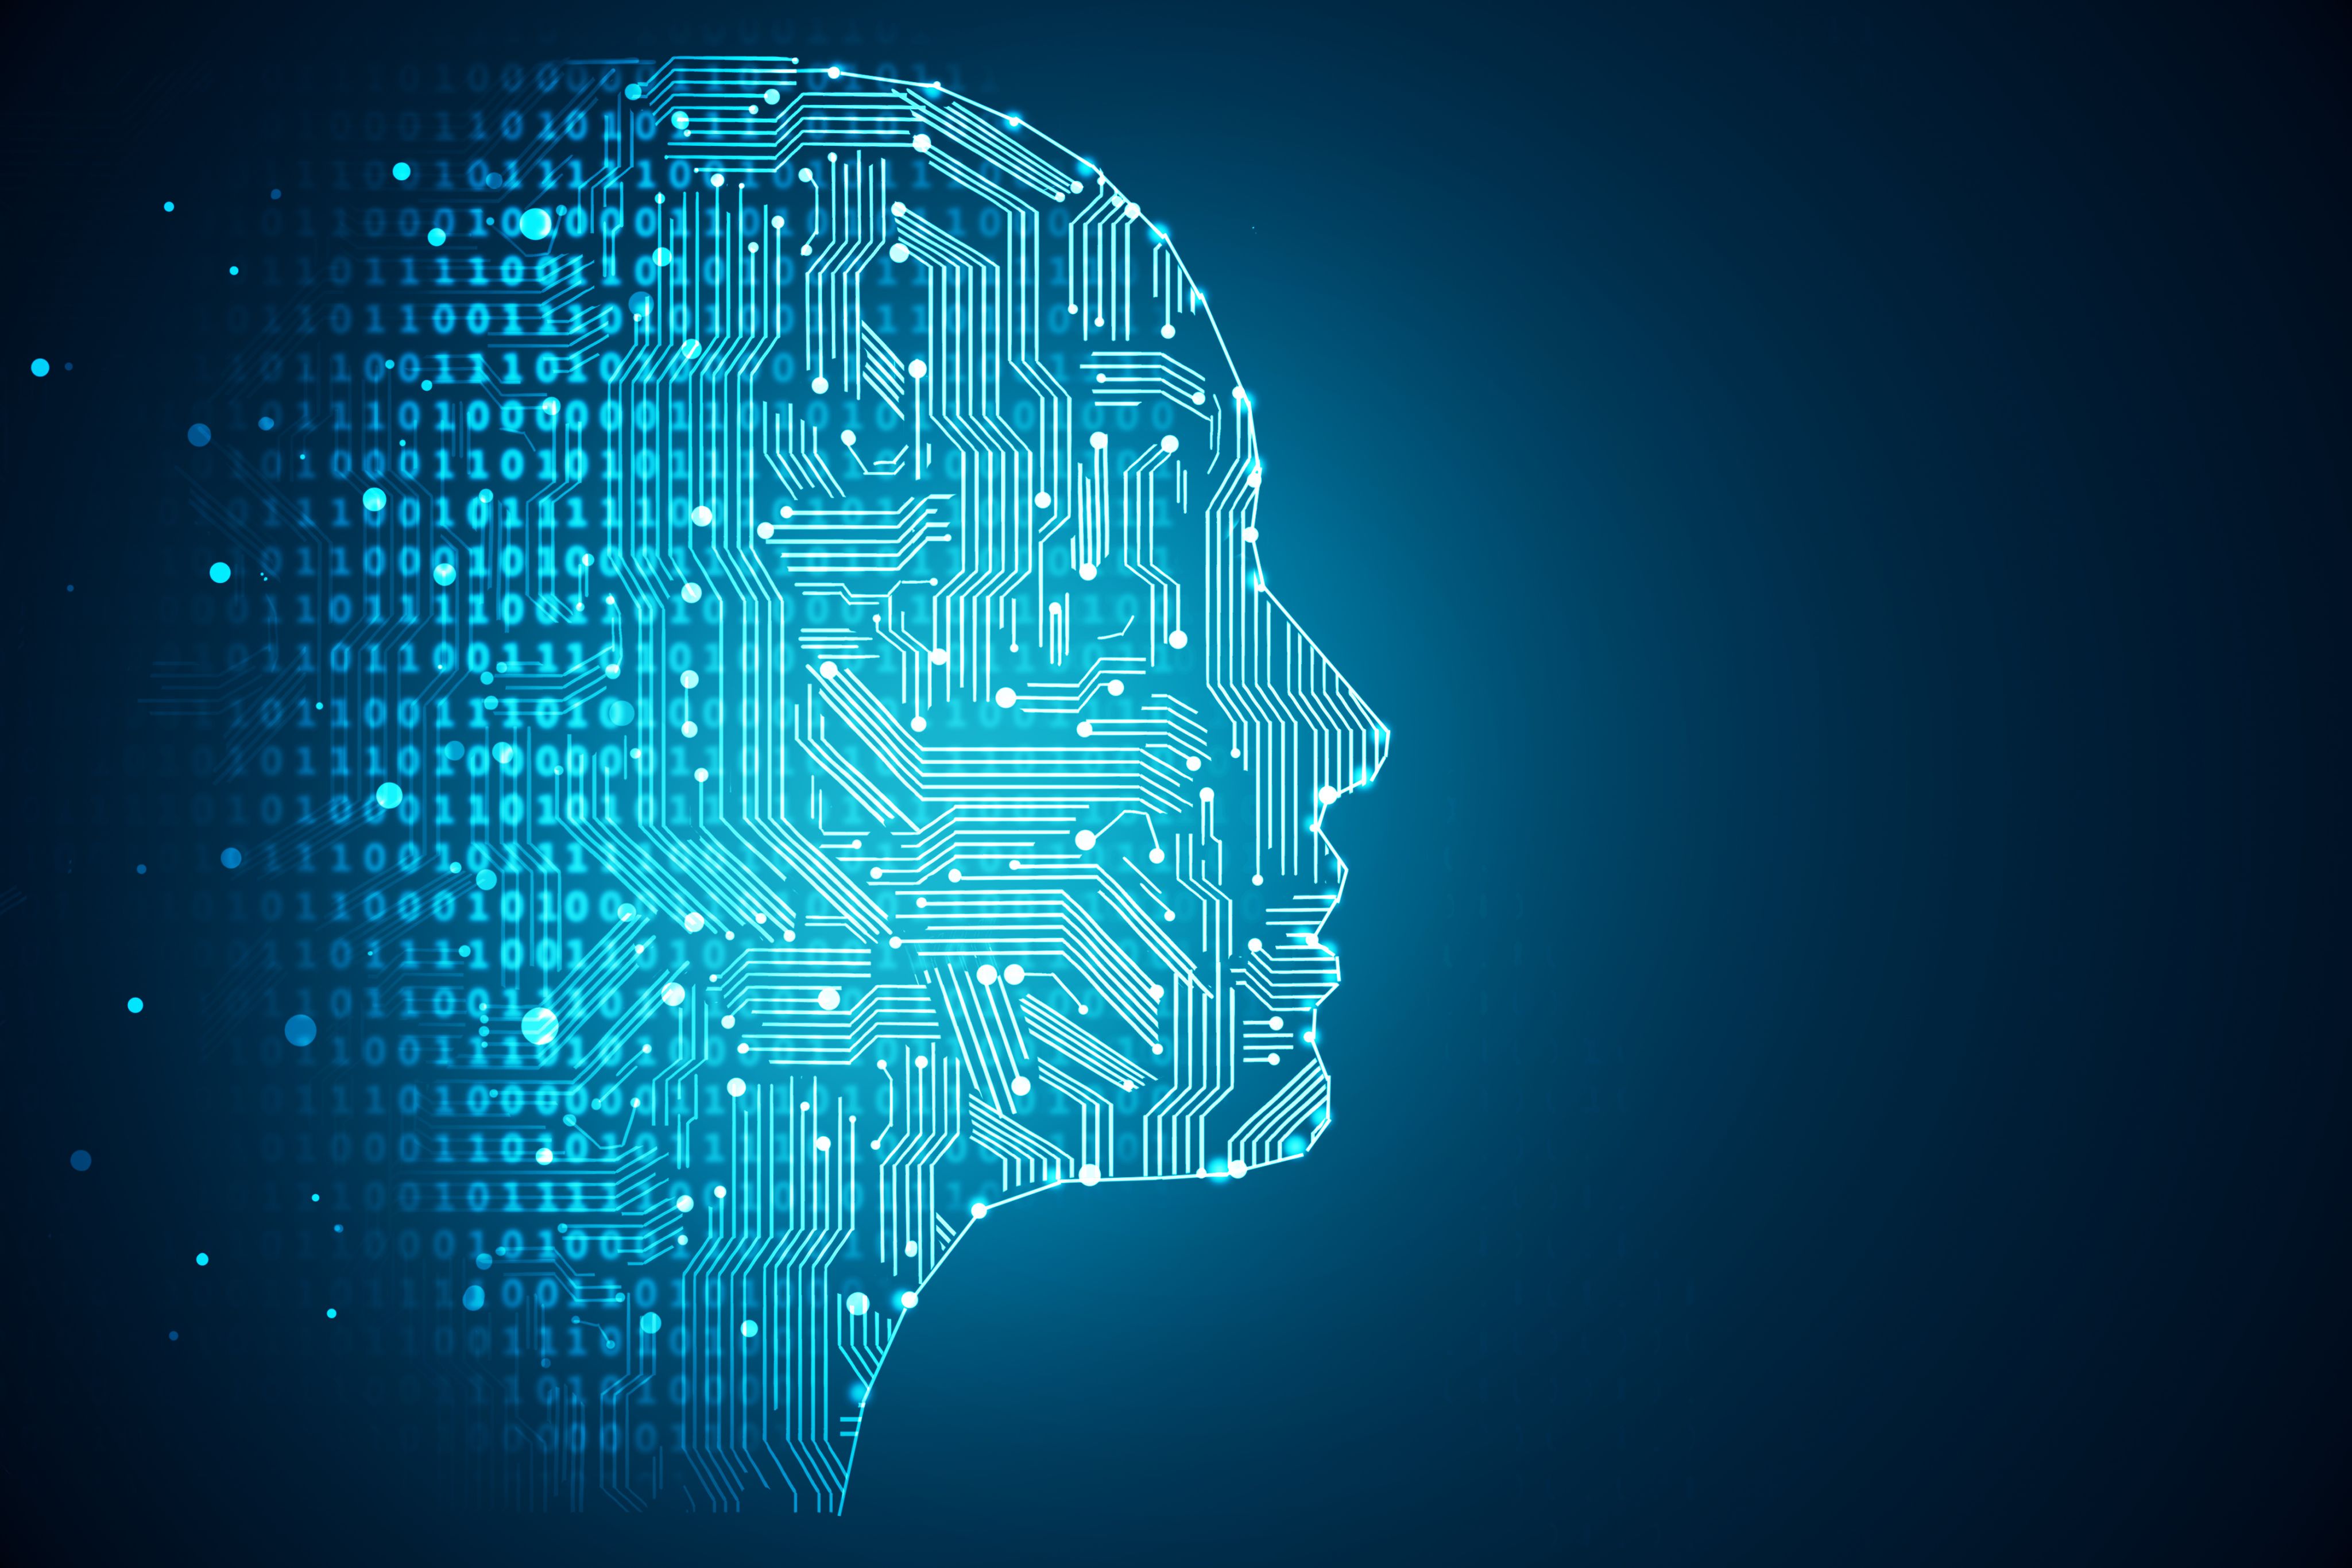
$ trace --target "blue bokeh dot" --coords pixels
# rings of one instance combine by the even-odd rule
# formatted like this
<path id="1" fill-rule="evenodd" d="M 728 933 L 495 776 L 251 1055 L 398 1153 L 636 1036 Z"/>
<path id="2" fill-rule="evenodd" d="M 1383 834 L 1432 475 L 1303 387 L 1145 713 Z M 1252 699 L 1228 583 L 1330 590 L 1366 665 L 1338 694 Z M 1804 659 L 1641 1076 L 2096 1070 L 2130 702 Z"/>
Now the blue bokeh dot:
<path id="1" fill-rule="evenodd" d="M 480 1311 L 486 1303 L 486 1293 L 482 1286 L 478 1283 L 468 1286 L 463 1294 L 462 1300 L 465 1309 L 470 1312 Z"/>
<path id="2" fill-rule="evenodd" d="M 138 1014 L 142 1012 L 145 1005 L 142 998 L 136 996 L 129 998 L 126 1004 L 128 1011 L 132 1014 Z"/>
<path id="3" fill-rule="evenodd" d="M 658 1333 L 663 1322 L 658 1313 L 648 1311 L 642 1315 L 639 1324 L 641 1331 L 648 1334 Z"/>
<path id="4" fill-rule="evenodd" d="M 297 1013 L 288 1019 L 284 1027 L 285 1037 L 289 1043 L 298 1047 L 307 1047 L 317 1039 L 318 1029 L 314 1019 L 306 1014 Z"/>
<path id="5" fill-rule="evenodd" d="M 226 561 L 215 561 L 210 566 L 208 573 L 211 580 L 217 584 L 225 584 L 229 581 L 232 574 L 231 569 Z"/>
<path id="6" fill-rule="evenodd" d="M 426 235 L 428 245 L 438 248 L 446 243 L 447 236 L 446 231 L 439 226 L 436 226 L 429 229 Z"/>
<path id="7" fill-rule="evenodd" d="M 388 781 L 378 786 L 374 797 L 379 806 L 388 810 L 397 808 L 403 798 L 403 790 L 399 783 Z"/>
<path id="8" fill-rule="evenodd" d="M 240 850 L 234 846 L 223 848 L 220 854 L 220 861 L 225 868 L 234 869 L 240 865 L 243 858 Z"/>
<path id="9" fill-rule="evenodd" d="M 387 503 L 386 492 L 378 486 L 369 486 L 363 491 L 362 501 L 363 507 L 370 512 L 379 512 L 384 509 Z"/>
<path id="10" fill-rule="evenodd" d="M 194 1261 L 198 1267 L 206 1267 L 211 1260 L 208 1252 L 199 1251 L 195 1256 Z"/>
<path id="11" fill-rule="evenodd" d="M 50 363 L 45 357 L 35 357 L 30 363 L 30 373 L 37 378 L 41 378 L 48 375 L 51 368 Z"/>
<path id="12" fill-rule="evenodd" d="M 69 1156 L 69 1165 L 76 1172 L 88 1171 L 92 1166 L 92 1157 L 87 1149 L 78 1149 L 73 1151 Z"/>
<path id="13" fill-rule="evenodd" d="M 410 178 L 413 172 L 411 164 L 404 160 L 394 163 L 392 170 L 392 177 L 396 181 L 404 182 Z"/>
<path id="14" fill-rule="evenodd" d="M 206 424 L 200 423 L 191 424 L 187 432 L 187 438 L 191 445 L 200 448 L 209 444 L 213 434 Z"/>

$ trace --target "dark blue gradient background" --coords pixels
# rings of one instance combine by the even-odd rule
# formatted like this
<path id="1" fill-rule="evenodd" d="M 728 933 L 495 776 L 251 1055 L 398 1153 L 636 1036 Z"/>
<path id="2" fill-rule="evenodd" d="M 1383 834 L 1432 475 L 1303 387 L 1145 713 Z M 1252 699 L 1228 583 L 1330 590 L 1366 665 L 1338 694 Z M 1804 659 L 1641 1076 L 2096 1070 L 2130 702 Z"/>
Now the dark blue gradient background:
<path id="1" fill-rule="evenodd" d="M 153 641 L 140 608 L 195 568 L 201 544 L 172 514 L 196 267 L 152 246 L 152 200 L 205 180 L 211 93 L 307 61 L 780 51 L 781 5 L 751 28 L 595 5 L 488 13 L 220 11 L 178 19 L 81 6 L 18 32 L 8 145 L 0 761 L 19 912 L 3 917 L 8 1244 L 5 1556 L 94 1562 L 178 1552 L 326 1563 L 2342 1563 L 2352 1551 L 2352 1140 L 2347 1140 L 2352 566 L 2352 50 L 2340 10 L 1616 9 L 920 6 L 794 35 L 803 57 L 961 63 L 967 87 L 1095 155 L 1173 230 L 1259 400 L 1272 580 L 1396 731 L 1389 771 L 1330 819 L 1355 873 L 1335 928 L 1348 978 L 1324 1017 L 1336 1124 L 1308 1162 L 1239 1184 L 1094 1193 L 1020 1205 L 942 1275 L 877 1388 L 846 1521 L 441 1519 L 401 1500 L 396 1465 L 339 1447 L 337 1409 L 278 1397 L 250 1363 L 161 1341 L 205 1207 L 219 1070 L 121 1025 L 121 993 L 196 998 L 124 873 L 150 841 L 110 811 Z M 35 384 L 34 352 L 79 367 Z"/>

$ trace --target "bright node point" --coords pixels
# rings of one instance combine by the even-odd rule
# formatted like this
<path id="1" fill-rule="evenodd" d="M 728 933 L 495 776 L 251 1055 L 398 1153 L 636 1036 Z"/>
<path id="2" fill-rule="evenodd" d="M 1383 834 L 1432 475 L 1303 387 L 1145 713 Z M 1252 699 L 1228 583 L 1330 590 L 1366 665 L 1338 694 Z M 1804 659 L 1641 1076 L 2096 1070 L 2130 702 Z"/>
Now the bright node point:
<path id="1" fill-rule="evenodd" d="M 707 920 L 698 912 L 689 912 L 681 918 L 681 923 L 689 933 L 698 932 L 704 928 Z"/>
<path id="2" fill-rule="evenodd" d="M 817 671 L 821 679 L 831 680 L 838 674 L 838 667 L 833 661 L 822 661 Z"/>
<path id="3" fill-rule="evenodd" d="M 534 207 L 526 211 L 521 216 L 520 226 L 524 237 L 534 240 L 546 238 L 552 231 L 552 217 L 545 209 Z"/>
<path id="4" fill-rule="evenodd" d="M 642 1332 L 648 1334 L 659 1333 L 662 1321 L 657 1312 L 648 1312 L 643 1314 L 639 1321 L 639 1326 Z"/>
<path id="5" fill-rule="evenodd" d="M 817 375 L 811 381 L 811 391 L 814 393 L 822 395 L 829 390 L 829 382 L 824 375 Z"/>
<path id="6" fill-rule="evenodd" d="M 998 972 L 994 966 L 988 964 L 982 964 L 977 968 L 976 977 L 978 983 L 984 987 L 993 985 L 998 977 Z"/>
<path id="7" fill-rule="evenodd" d="M 536 1046 L 542 1046 L 551 1042 L 556 1035 L 559 1026 L 558 1015 L 547 1007 L 541 1006 L 526 1010 L 520 1021 L 521 1031 L 528 1041 Z"/>
<path id="8" fill-rule="evenodd" d="M 1155 864 L 1163 862 L 1165 858 L 1164 849 L 1155 845 L 1149 852 L 1149 860 Z"/>
<path id="9" fill-rule="evenodd" d="M 132 1014 L 137 1014 L 143 1011 L 144 1004 L 142 998 L 132 996 L 127 999 L 126 1006 L 128 1011 Z"/>
<path id="10" fill-rule="evenodd" d="M 1101 1179 L 1100 1170 L 1096 1164 L 1090 1162 L 1081 1165 L 1076 1177 L 1081 1185 L 1090 1186 L 1098 1183 Z"/>
<path id="11" fill-rule="evenodd" d="M 845 446 L 851 447 L 856 446 L 856 431 L 844 429 L 840 434 L 842 443 Z"/>
<path id="12" fill-rule="evenodd" d="M 404 182 L 410 178 L 412 173 L 412 167 L 405 160 L 394 163 L 392 170 L 392 175 L 394 180 Z"/>
<path id="13" fill-rule="evenodd" d="M 1049 509 L 1053 504 L 1053 498 L 1050 492 L 1041 490 L 1034 496 L 1034 506 L 1040 509 Z"/>
<path id="14" fill-rule="evenodd" d="M 1199 771 L 1202 765 L 1202 759 L 1197 756 L 1187 758 L 1186 764 L 1188 770 L 1195 772 Z"/>
<path id="15" fill-rule="evenodd" d="M 1097 570 L 1095 563 L 1089 561 L 1081 563 L 1079 570 L 1079 574 L 1082 580 L 1090 581 L 1096 578 Z"/>
<path id="16" fill-rule="evenodd" d="M 1139 218 L 1141 214 L 1140 204 L 1131 201 L 1127 204 L 1126 215 L 1131 219 Z"/>
<path id="17" fill-rule="evenodd" d="M 692 689 L 699 685 L 698 672 L 689 669 L 680 672 L 678 678 L 680 685 L 687 689 Z"/>
<path id="18" fill-rule="evenodd" d="M 1231 1176 L 1238 1178 L 1245 1175 L 1248 1168 L 1244 1161 L 1235 1158 L 1229 1161 L 1228 1173 Z"/>
<path id="19" fill-rule="evenodd" d="M 1244 526 L 1241 531 L 1241 538 L 1244 543 L 1255 542 L 1258 538 L 1258 531 L 1255 526 Z"/>
<path id="20" fill-rule="evenodd" d="M 748 1339 L 756 1337 L 760 1331 L 759 1325 L 756 1321 L 746 1319 L 741 1322 L 740 1331 L 742 1336 Z"/>
<path id="21" fill-rule="evenodd" d="M 396 808 L 402 800 L 404 792 L 401 786 L 395 782 L 387 781 L 380 785 L 375 791 L 374 797 L 379 806 L 387 810 Z"/>
<path id="22" fill-rule="evenodd" d="M 1185 647 L 1189 640 L 1187 634 L 1181 628 L 1169 633 L 1168 643 L 1171 648 L 1180 650 Z"/>
<path id="23" fill-rule="evenodd" d="M 363 507 L 370 512 L 379 512 L 384 509 L 387 503 L 387 494 L 379 486 L 370 486 L 362 492 L 362 501 Z"/>
<path id="24" fill-rule="evenodd" d="M 1090 444 L 1096 450 L 1106 450 L 1108 444 L 1108 434 L 1101 432 L 1096 432 L 1090 438 Z"/>
<path id="25" fill-rule="evenodd" d="M 226 584 L 232 575 L 230 567 L 224 561 L 213 562 L 208 570 L 209 580 L 217 584 Z"/>
<path id="26" fill-rule="evenodd" d="M 988 1210 L 988 1205 L 983 1201 L 975 1201 L 971 1206 L 971 1213 L 973 1219 L 984 1218 Z"/>
<path id="27" fill-rule="evenodd" d="M 836 1009 L 840 1004 L 840 995 L 836 988 L 824 986 L 817 994 L 816 1001 L 821 1009 L 829 1011 Z"/>
<path id="28" fill-rule="evenodd" d="M 1264 951 L 1262 938 L 1253 937 L 1248 940 L 1247 946 L 1248 950 L 1254 953 Z"/>
<path id="29" fill-rule="evenodd" d="M 1179 444 L 1178 437 L 1172 434 L 1162 436 L 1160 443 L 1162 451 L 1166 453 L 1173 453 L 1178 449 Z"/>
<path id="30" fill-rule="evenodd" d="M 1076 734 L 1082 737 L 1091 737 L 1093 730 L 1091 721 L 1080 720 L 1076 727 Z"/>
<path id="31" fill-rule="evenodd" d="M 821 1135 L 814 1140 L 814 1146 L 818 1153 L 828 1152 L 832 1146 L 828 1136 Z"/>
<path id="32" fill-rule="evenodd" d="M 1003 977 L 1008 985 L 1020 985 L 1025 980 L 1026 975 L 1025 969 L 1020 965 L 1013 964 L 1005 967 L 1003 972 Z"/>
<path id="33" fill-rule="evenodd" d="M 901 1298 L 901 1305 L 903 1310 L 911 1310 L 918 1304 L 919 1297 L 917 1292 L 911 1289 L 903 1292 Z"/>
<path id="34" fill-rule="evenodd" d="M 889 248 L 888 254 L 892 262 L 903 264 L 909 259 L 910 252 L 903 243 L 894 243 Z"/>
<path id="35" fill-rule="evenodd" d="M 1199 792 L 1199 799 L 1205 803 L 1213 800 L 1213 788 L 1203 786 Z"/>
<path id="36" fill-rule="evenodd" d="M 914 731 L 919 733 L 927 729 L 927 720 L 923 716 L 916 715 L 910 721 L 910 728 Z"/>
<path id="37" fill-rule="evenodd" d="M 197 1267 L 208 1266 L 210 1260 L 208 1253 L 201 1251 L 195 1255 L 194 1260 Z"/>
<path id="38" fill-rule="evenodd" d="M 709 506 L 698 505 L 692 509 L 691 517 L 697 526 L 708 526 L 713 521 L 713 513 Z"/>
<path id="39" fill-rule="evenodd" d="M 684 999 L 685 994 L 684 988 L 677 982 L 670 982 L 662 991 L 662 999 L 666 1004 L 674 1007 L 679 1006 Z"/>
<path id="40" fill-rule="evenodd" d="M 908 361 L 908 369 L 909 376 L 919 381 L 929 373 L 926 362 L 919 358 Z"/>
<path id="41" fill-rule="evenodd" d="M 1012 708 L 1017 700 L 1016 695 L 1012 687 L 1001 687 L 995 695 L 995 700 L 1000 708 Z"/>
<path id="42" fill-rule="evenodd" d="M 747 1086 L 745 1080 L 738 1077 L 728 1080 L 727 1091 L 730 1097 L 740 1097 L 746 1092 Z"/>
<path id="43" fill-rule="evenodd" d="M 929 651 L 929 662 L 934 665 L 945 665 L 949 660 L 949 655 L 947 650 L 940 648 L 935 648 Z"/>
<path id="44" fill-rule="evenodd" d="M 849 1314 L 853 1316 L 861 1316 L 866 1314 L 870 1305 L 868 1299 L 864 1292 L 853 1291 L 845 1298 L 845 1306 Z"/>
<path id="45" fill-rule="evenodd" d="M 432 577 L 437 585 L 446 587 L 454 582 L 457 572 L 454 564 L 446 561 L 435 565 Z"/>
<path id="46" fill-rule="evenodd" d="M 1160 329 L 1160 333 L 1163 339 L 1172 339 L 1175 335 L 1175 329 L 1172 323 L 1164 323 Z"/>
<path id="47" fill-rule="evenodd" d="M 1015 1075 L 1010 1082 L 1011 1092 L 1016 1096 L 1025 1096 L 1030 1092 L 1032 1085 L 1029 1079 L 1024 1075 Z"/>
<path id="48" fill-rule="evenodd" d="M 1113 678 L 1107 683 L 1105 688 L 1108 694 L 1113 696 L 1123 695 L 1125 689 L 1123 680 Z"/>
<path id="49" fill-rule="evenodd" d="M 908 1257 L 917 1257 L 919 1253 L 919 1244 L 917 1240 L 909 1239 L 903 1244 L 903 1254 Z"/>
<path id="50" fill-rule="evenodd" d="M 675 1207 L 679 1213 L 690 1212 L 694 1206 L 694 1200 L 690 1195 L 681 1195 L 676 1201 Z"/>
<path id="51" fill-rule="evenodd" d="M 929 1064 L 928 1056 L 919 1054 L 914 1059 L 914 1066 L 919 1070 L 927 1068 Z"/>
<path id="52" fill-rule="evenodd" d="M 439 247 L 446 243 L 447 236 L 446 230 L 438 226 L 434 226 L 428 230 L 426 237 L 429 246 Z"/>
<path id="53" fill-rule="evenodd" d="M 1089 851 L 1095 847 L 1097 836 L 1092 831 L 1087 830 L 1079 830 L 1075 836 L 1075 841 L 1079 851 Z"/>
<path id="54" fill-rule="evenodd" d="M 538 1152 L 536 1157 L 537 1163 L 542 1166 L 551 1165 L 555 1156 L 551 1147 L 542 1146 Z"/>
<path id="55" fill-rule="evenodd" d="M 1148 988 L 1148 993 L 1154 1001 L 1165 998 L 1165 988 L 1161 984 L 1154 983 Z M 1155 1046 L 1155 1051 L 1160 1048 Z"/>
<path id="56" fill-rule="evenodd" d="M 1336 802 L 1340 793 L 1333 785 L 1325 784 L 1318 791 L 1318 799 L 1327 805 Z"/>
<path id="57" fill-rule="evenodd" d="M 928 152 L 931 147 L 931 139 L 925 133 L 918 132 L 913 137 L 911 142 L 912 149 L 918 152 Z"/>

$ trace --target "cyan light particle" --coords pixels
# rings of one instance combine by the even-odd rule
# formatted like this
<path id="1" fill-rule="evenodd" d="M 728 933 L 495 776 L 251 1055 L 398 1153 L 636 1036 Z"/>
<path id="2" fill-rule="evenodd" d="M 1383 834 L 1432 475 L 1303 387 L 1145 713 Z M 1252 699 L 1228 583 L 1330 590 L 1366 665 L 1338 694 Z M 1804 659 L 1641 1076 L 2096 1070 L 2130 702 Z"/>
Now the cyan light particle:
<path id="1" fill-rule="evenodd" d="M 307 1014 L 298 1013 L 289 1017 L 284 1026 L 284 1034 L 288 1042 L 297 1047 L 307 1047 L 317 1039 L 318 1030 L 314 1019 Z"/>
<path id="2" fill-rule="evenodd" d="M 217 584 L 224 584 L 229 581 L 232 574 L 231 567 L 226 561 L 215 561 L 210 566 L 208 574 L 212 581 Z"/>

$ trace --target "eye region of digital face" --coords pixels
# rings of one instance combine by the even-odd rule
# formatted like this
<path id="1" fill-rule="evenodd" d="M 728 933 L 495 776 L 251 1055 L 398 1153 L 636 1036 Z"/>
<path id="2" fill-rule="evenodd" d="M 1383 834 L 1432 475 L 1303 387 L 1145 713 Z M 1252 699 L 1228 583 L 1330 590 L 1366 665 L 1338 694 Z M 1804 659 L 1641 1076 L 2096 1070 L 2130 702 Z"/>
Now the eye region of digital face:
<path id="1" fill-rule="evenodd" d="M 225 980 L 277 1082 L 369 1096 L 378 1123 L 344 1138 L 334 1193 L 377 1245 L 378 1291 L 339 1264 L 349 1332 L 376 1317 L 461 1386 L 472 1464 L 526 1478 L 535 1505 L 647 1507 L 679 1490 L 719 1508 L 761 1487 L 837 1511 L 880 1366 L 940 1268 L 1003 1206 L 1048 1189 L 1160 1178 L 1239 1180 L 1307 1154 L 1332 1113 L 1318 1009 L 1340 979 L 1326 928 L 1346 880 L 1325 816 L 1381 768 L 1387 731 L 1274 592 L 1257 548 L 1270 472 L 1250 397 L 1196 282 L 1143 202 L 1048 135 L 939 86 L 764 59 L 696 58 L 654 66 L 548 68 L 458 113 L 421 105 L 313 181 L 274 192 L 237 295 L 197 506 L 232 520 L 212 582 L 251 637 L 201 702 L 247 824 L 219 859 L 266 927 Z"/>

